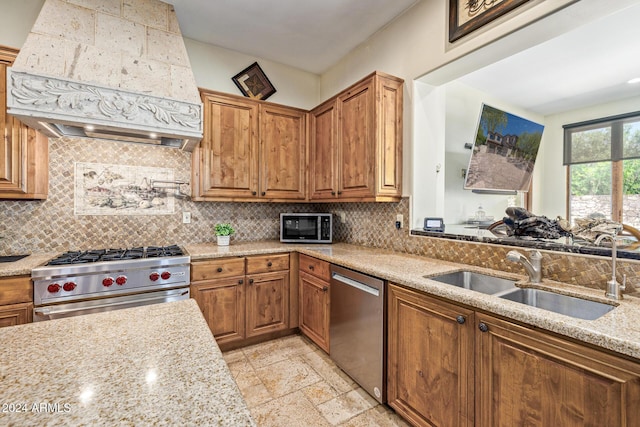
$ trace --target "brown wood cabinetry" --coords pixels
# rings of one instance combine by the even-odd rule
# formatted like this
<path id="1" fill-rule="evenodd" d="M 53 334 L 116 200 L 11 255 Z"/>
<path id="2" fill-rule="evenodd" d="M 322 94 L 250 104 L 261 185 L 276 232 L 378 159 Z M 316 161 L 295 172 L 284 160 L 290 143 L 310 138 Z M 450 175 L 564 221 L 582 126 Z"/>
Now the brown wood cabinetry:
<path id="1" fill-rule="evenodd" d="M 295 327 L 290 321 L 290 298 L 291 300 L 289 254 L 225 258 L 192 262 L 191 275 L 191 294 L 198 304 L 215 338 L 222 348 L 231 348 L 224 345 L 232 344 L 236 345 L 248 342 L 247 339 Z"/>
<path id="2" fill-rule="evenodd" d="M 485 332 L 477 331 L 476 336 L 476 404 L 477 412 L 476 425 L 481 426 L 516 426 L 521 425 L 544 426 L 640 426 L 640 412 L 637 408 L 640 403 L 640 364 L 615 355 L 489 316 L 477 314 L 477 323 L 484 325 Z"/>
<path id="3" fill-rule="evenodd" d="M 309 199 L 314 200 L 367 201 L 398 201 L 402 195 L 402 142 L 403 80 L 380 72 L 374 72 L 310 112 L 310 182 Z"/>
<path id="4" fill-rule="evenodd" d="M 48 192 L 48 138 L 42 134 L 28 127 L 16 119 L 7 114 L 6 97 L 6 70 L 13 62 L 17 54 L 16 50 L 0 47 L 0 133 L 4 136 L 0 140 L 0 199 L 46 199 Z"/>
<path id="5" fill-rule="evenodd" d="M 192 159 L 193 200 L 234 200 L 238 201 L 291 200 L 306 200 L 306 166 L 307 112 L 299 109 L 277 105 L 223 93 L 201 90 L 204 119 L 203 139 L 194 151 Z"/>
<path id="6" fill-rule="evenodd" d="M 328 262 L 320 260 L 301 254 L 299 257 L 299 325 L 301 332 L 312 340 L 321 348 L 328 353 L 330 348 L 329 326 L 330 316 L 330 266 Z"/>
<path id="7" fill-rule="evenodd" d="M 474 369 L 474 312 L 430 297 L 418 292 L 390 285 L 388 291 L 388 316 L 389 320 L 388 339 L 388 381 L 387 390 L 388 402 L 397 412 L 416 426 L 473 426 L 474 406 L 473 382 Z"/>
<path id="8" fill-rule="evenodd" d="M 18 325 L 32 322 L 33 318 L 33 289 L 31 280 L 29 276 L 18 276 L 14 277 L 6 277 L 0 278 L 0 327 Z"/>
<path id="9" fill-rule="evenodd" d="M 535 426 L 640 426 L 640 413 L 635 409 L 640 400 L 640 363 L 602 350 L 532 328 L 520 325 L 431 297 L 416 291 L 390 284 L 389 291 L 388 399 L 390 406 L 416 426 L 478 426 L 482 427 L 530 425 Z"/>

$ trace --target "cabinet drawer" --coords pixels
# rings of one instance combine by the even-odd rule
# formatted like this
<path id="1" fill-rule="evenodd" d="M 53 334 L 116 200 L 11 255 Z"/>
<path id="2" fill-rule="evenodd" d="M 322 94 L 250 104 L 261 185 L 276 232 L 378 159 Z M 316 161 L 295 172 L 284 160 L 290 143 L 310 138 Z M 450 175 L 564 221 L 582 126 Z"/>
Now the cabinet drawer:
<path id="1" fill-rule="evenodd" d="M 330 265 L 328 262 L 324 261 L 302 254 L 300 254 L 299 259 L 299 270 L 306 272 L 310 274 L 326 281 L 330 281 Z"/>
<path id="2" fill-rule="evenodd" d="M 30 277 L 26 276 L 18 276 L 16 277 L 8 277 L 0 279 L 0 305 L 4 305 L 11 304 L 31 302 L 33 301 L 33 290 Z"/>
<path id="3" fill-rule="evenodd" d="M 247 257 L 247 274 L 251 274 L 289 270 L 289 254 L 276 254 L 274 255 L 257 256 Z"/>
<path id="4" fill-rule="evenodd" d="M 220 259 L 201 261 L 196 261 L 191 263 L 191 281 L 194 282 L 213 279 L 244 275 L 245 269 L 245 258 L 222 258 Z"/>

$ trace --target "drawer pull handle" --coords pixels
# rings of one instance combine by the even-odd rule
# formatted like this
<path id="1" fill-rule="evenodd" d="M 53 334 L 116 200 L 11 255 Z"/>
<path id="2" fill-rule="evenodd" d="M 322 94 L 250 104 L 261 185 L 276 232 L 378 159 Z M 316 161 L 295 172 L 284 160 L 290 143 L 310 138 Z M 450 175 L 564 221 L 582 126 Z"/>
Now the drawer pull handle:
<path id="1" fill-rule="evenodd" d="M 478 326 L 479 330 L 483 332 L 487 332 L 489 329 L 487 325 L 483 322 L 480 322 Z"/>
<path id="2" fill-rule="evenodd" d="M 271 267 L 273 265 L 271 261 L 270 260 L 267 264 L 268 267 Z"/>
<path id="3" fill-rule="evenodd" d="M 218 267 L 217 269 L 217 273 L 218 271 L 219 273 L 223 271 L 223 268 L 222 267 Z"/>

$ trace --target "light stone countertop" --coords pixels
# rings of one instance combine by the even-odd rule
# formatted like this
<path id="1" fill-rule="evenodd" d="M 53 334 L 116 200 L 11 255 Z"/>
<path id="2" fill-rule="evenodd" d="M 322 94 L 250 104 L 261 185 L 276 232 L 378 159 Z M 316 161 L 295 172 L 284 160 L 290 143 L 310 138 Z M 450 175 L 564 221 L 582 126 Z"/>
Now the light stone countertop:
<path id="1" fill-rule="evenodd" d="M 32 254 L 18 261 L 10 262 L 0 263 L 0 277 L 15 276 L 30 275 L 33 268 L 43 265 L 50 260 L 58 255 L 58 253 L 35 253 L 37 254 Z"/>
<path id="2" fill-rule="evenodd" d="M 195 301 L 191 300 L 165 303 L 4 328 L 0 331 L 0 425 L 33 426 L 88 425 L 94 426 L 139 425 L 222 426 L 255 426 L 245 402 Z"/>
<path id="3" fill-rule="evenodd" d="M 524 276 L 424 257 L 341 243 L 326 245 L 298 244 L 282 244 L 276 241 L 231 244 L 228 248 L 220 248 L 213 244 L 186 245 L 185 249 L 191 254 L 192 260 L 230 256 L 241 256 L 296 251 L 381 278 L 400 285 L 415 289 L 478 309 L 614 351 L 640 360 L 640 298 L 629 296 L 613 304 L 620 304 L 614 310 L 595 320 L 584 320 L 558 314 L 548 311 L 434 281 L 424 277 L 462 270 L 468 270 L 518 280 L 521 287 L 533 287 Z M 544 280 L 537 287 L 601 302 L 612 303 L 604 298 L 604 291 L 600 291 L 553 281 Z"/>

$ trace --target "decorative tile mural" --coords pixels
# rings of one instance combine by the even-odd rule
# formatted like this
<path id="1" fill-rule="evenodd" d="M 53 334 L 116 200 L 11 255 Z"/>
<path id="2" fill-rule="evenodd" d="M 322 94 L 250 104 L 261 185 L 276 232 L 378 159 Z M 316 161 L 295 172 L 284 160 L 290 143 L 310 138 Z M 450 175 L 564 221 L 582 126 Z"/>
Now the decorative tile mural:
<path id="1" fill-rule="evenodd" d="M 174 182 L 174 172 L 172 168 L 140 167 L 133 165 L 120 165 L 96 163 L 75 162 L 74 209 L 75 215 L 165 215 L 174 213 L 174 196 L 155 184 L 156 182 L 169 183 Z"/>

